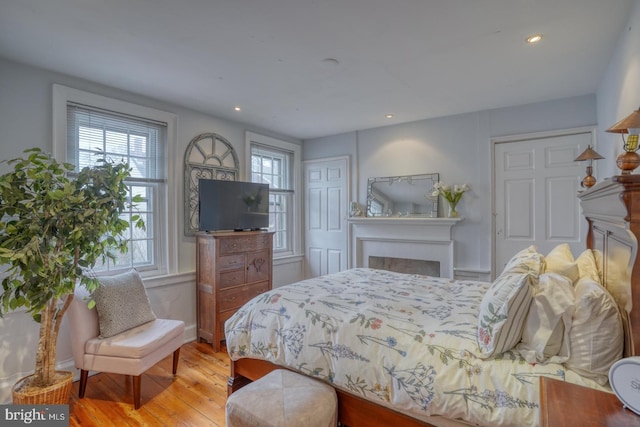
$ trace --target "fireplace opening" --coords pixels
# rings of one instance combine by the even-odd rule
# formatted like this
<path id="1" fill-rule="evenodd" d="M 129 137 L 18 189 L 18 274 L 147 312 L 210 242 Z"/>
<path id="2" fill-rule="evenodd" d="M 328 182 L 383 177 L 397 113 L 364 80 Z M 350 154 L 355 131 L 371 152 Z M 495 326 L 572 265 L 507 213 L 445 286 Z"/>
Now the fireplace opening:
<path id="1" fill-rule="evenodd" d="M 427 275 L 429 276 L 440 277 L 440 262 L 438 261 L 421 260 L 404 258 L 369 256 L 368 261 L 368 265 L 370 268 L 379 269 L 401 273 Z"/>

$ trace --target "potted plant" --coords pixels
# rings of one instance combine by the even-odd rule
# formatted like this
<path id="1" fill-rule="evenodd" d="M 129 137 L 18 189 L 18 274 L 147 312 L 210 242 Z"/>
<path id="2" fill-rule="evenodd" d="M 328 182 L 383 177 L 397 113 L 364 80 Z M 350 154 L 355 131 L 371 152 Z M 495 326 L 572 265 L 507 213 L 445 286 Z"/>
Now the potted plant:
<path id="1" fill-rule="evenodd" d="M 13 388 L 13 403 L 48 404 L 67 404 L 73 377 L 71 372 L 62 373 L 55 370 L 57 339 L 63 317 L 73 298 L 75 287 L 82 284 L 91 292 L 98 287 L 99 283 L 92 270 L 98 261 L 115 260 L 116 253 L 127 251 L 127 240 L 122 237 L 130 223 L 121 217 L 130 203 L 140 200 L 130 198 L 124 181 L 131 171 L 128 165 L 99 160 L 94 167 L 86 167 L 74 175 L 74 165 L 59 162 L 38 148 L 25 150 L 25 158 L 2 161 L 13 169 L 0 177 L 0 263 L 6 270 L 2 283 L 0 317 L 22 306 L 40 326 L 34 373 L 18 381 Z M 137 227 L 145 227 L 139 216 L 133 216 L 132 220 Z"/>

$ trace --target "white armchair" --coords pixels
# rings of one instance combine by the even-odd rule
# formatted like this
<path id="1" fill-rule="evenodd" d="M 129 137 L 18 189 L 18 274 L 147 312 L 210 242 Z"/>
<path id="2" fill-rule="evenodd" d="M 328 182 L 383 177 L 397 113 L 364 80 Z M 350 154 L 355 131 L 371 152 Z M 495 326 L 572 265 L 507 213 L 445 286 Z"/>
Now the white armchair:
<path id="1" fill-rule="evenodd" d="M 106 338 L 101 338 L 99 317 L 96 307 L 89 309 L 87 305 L 90 295 L 82 286 L 75 291 L 75 297 L 68 311 L 73 354 L 76 368 L 81 370 L 79 397 L 84 398 L 89 371 L 107 372 L 133 376 L 134 406 L 137 410 L 140 406 L 141 374 L 173 352 L 173 375 L 177 372 L 180 348 L 184 341 L 184 322 L 178 320 L 162 319 L 152 320 Z"/>

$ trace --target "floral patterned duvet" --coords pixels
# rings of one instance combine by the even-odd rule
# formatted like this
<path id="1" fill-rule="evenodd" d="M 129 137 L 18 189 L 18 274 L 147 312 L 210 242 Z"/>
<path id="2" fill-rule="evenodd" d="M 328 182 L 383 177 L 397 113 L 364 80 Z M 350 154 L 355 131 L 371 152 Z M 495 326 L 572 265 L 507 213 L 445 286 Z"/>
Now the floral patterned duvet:
<path id="1" fill-rule="evenodd" d="M 336 387 L 418 418 L 437 415 L 485 426 L 539 426 L 539 377 L 543 375 L 594 387 L 595 383 L 582 378 L 558 364 L 529 365 L 513 350 L 487 360 L 477 359 L 477 317 L 481 300 L 490 283 L 453 280 L 362 268 L 358 268 L 277 288 L 250 301 L 225 323 L 227 347 L 233 361 L 244 357 L 262 359 L 329 382 Z"/>

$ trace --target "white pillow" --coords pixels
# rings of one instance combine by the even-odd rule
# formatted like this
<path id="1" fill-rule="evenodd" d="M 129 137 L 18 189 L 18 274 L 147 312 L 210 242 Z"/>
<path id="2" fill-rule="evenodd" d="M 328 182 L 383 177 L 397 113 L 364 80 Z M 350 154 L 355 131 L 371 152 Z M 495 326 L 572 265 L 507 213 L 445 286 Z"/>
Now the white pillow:
<path id="1" fill-rule="evenodd" d="M 511 349 L 521 340 L 523 326 L 528 314 L 532 296 L 532 286 L 537 280 L 543 264 L 543 256 L 535 252 L 535 247 L 529 247 L 515 255 L 502 273 L 493 283 L 487 291 L 481 303 L 478 319 L 478 333 L 479 357 L 486 358 L 502 353 Z"/>
<path id="2" fill-rule="evenodd" d="M 601 250 L 595 249 L 591 251 L 593 253 L 599 278 L 600 278 L 599 283 L 603 285 L 605 285 L 604 272 L 604 265 L 603 254 Z"/>
<path id="3" fill-rule="evenodd" d="M 533 287 L 531 307 L 523 329 L 522 340 L 517 346 L 518 353 L 529 363 L 540 363 L 544 362 L 563 363 L 569 357 L 569 333 L 574 307 L 574 297 L 573 284 L 568 277 L 553 273 L 540 274 L 539 283 Z"/>
<path id="4" fill-rule="evenodd" d="M 624 341 L 624 335 L 621 317 L 616 303 L 611 295 L 598 283 L 588 278 L 581 278 L 575 286 L 575 309 L 572 320 L 572 326 L 569 332 L 570 346 L 570 358 L 565 362 L 566 367 L 578 373 L 584 377 L 591 378 L 603 386 L 608 382 L 608 373 L 611 366 L 622 357 Z"/>
<path id="5" fill-rule="evenodd" d="M 558 245 L 548 253 L 545 257 L 546 268 L 544 272 L 555 273 L 568 277 L 574 284 L 579 278 L 579 269 L 571 251 L 569 244 L 565 243 Z"/>
<path id="6" fill-rule="evenodd" d="M 588 249 L 580 254 L 576 260 L 579 272 L 579 277 L 582 278 L 587 277 L 597 283 L 602 284 L 601 277 L 597 266 L 595 257 L 592 250 Z"/>

